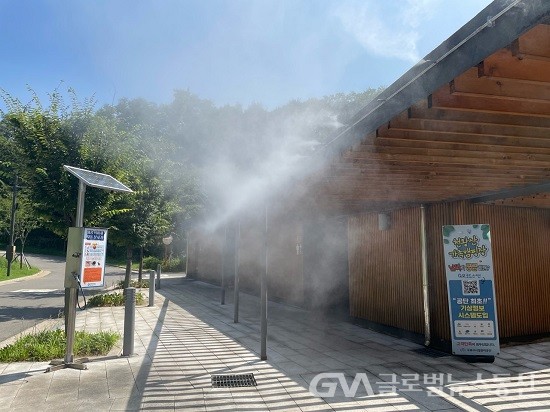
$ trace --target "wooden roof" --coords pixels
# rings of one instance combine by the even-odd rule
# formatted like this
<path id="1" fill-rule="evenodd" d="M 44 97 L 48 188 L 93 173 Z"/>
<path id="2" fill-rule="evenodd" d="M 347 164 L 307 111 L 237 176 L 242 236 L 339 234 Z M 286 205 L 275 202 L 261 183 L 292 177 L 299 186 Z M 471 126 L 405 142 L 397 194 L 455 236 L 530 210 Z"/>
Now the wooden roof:
<path id="1" fill-rule="evenodd" d="M 325 148 L 323 154 L 329 163 L 316 173 L 313 184 L 316 200 L 327 208 L 349 212 L 365 210 L 379 210 L 418 204 L 464 199 L 497 204 L 550 208 L 550 43 L 550 1 L 527 0 L 523 1 L 496 1 L 386 90 L 357 116 L 354 123 Z"/>

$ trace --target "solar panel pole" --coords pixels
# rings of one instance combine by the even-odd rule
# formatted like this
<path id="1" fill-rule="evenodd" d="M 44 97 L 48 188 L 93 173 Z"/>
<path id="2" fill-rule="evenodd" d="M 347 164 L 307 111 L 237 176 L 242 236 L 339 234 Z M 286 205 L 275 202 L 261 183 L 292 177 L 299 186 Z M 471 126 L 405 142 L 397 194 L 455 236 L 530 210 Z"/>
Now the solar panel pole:
<path id="1" fill-rule="evenodd" d="M 54 360 L 49 364 L 54 365 L 45 370 L 48 372 L 64 368 L 83 369 L 88 369 L 83 363 L 88 361 L 87 357 L 75 361 L 73 356 L 76 316 L 76 308 L 78 296 L 78 289 L 81 266 L 81 261 L 79 267 L 70 273 L 73 277 L 67 276 L 73 268 L 67 268 L 68 260 L 66 264 L 65 293 L 65 320 L 66 346 L 65 357 L 63 361 Z M 132 193 L 132 190 L 111 176 L 106 174 L 91 171 L 66 165 L 62 168 L 78 178 L 79 182 L 79 187 L 75 225 L 76 228 L 84 228 L 83 219 L 86 187 L 89 186 L 112 191 Z M 82 252 L 77 252 L 69 256 L 77 259 L 81 259 Z M 71 228 L 69 228 L 69 240 L 71 237 Z M 77 232 L 72 232 L 74 236 Z M 71 264 L 75 264 L 74 260 Z"/>
<path id="2" fill-rule="evenodd" d="M 75 226 L 78 227 L 83 227 L 83 221 L 84 209 L 85 197 L 86 187 L 85 183 L 81 180 L 79 180 L 79 188 L 77 206 L 77 210 Z"/>
<path id="3" fill-rule="evenodd" d="M 77 300 L 78 296 L 78 288 L 74 287 L 65 287 L 65 322 L 66 348 L 63 362 L 55 361 L 50 362 L 52 366 L 45 371 L 49 372 L 64 368 L 68 368 L 84 370 L 88 367 L 83 363 L 89 360 L 85 358 L 75 361 L 73 352 L 74 346 Z M 79 179 L 79 187 L 75 227 L 83 227 L 84 202 L 85 200 L 86 185 L 83 181 Z"/>
<path id="4" fill-rule="evenodd" d="M 68 311 L 66 319 L 67 323 L 66 333 L 67 333 L 66 339 L 67 345 L 66 344 L 65 363 L 68 364 L 72 364 L 74 357 L 73 353 L 75 330 L 76 315 L 77 295 L 77 288 L 73 287 L 65 289 L 66 297 L 68 294 Z M 86 185 L 82 180 L 79 180 L 79 187 L 76 218 L 75 227 L 83 227 L 83 221 Z M 82 369 L 86 369 L 84 364 Z"/>

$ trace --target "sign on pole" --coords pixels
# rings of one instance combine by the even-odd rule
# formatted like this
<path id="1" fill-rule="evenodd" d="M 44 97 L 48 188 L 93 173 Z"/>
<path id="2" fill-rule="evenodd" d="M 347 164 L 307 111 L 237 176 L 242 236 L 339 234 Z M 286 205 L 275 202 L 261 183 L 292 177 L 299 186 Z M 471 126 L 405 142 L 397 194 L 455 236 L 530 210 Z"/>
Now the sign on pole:
<path id="1" fill-rule="evenodd" d="M 81 270 L 80 272 L 81 276 L 80 280 L 82 288 L 99 287 L 104 286 L 105 263 L 107 244 L 107 229 L 97 228 L 84 228 L 83 249 L 83 256 Z"/>
<path id="2" fill-rule="evenodd" d="M 104 276 L 107 229 L 84 228 L 84 212 L 85 194 L 87 186 L 118 192 L 132 193 L 133 191 L 113 177 L 109 175 L 71 166 L 63 165 L 64 169 L 79 179 L 79 184 L 76 219 L 74 228 L 70 226 L 67 241 L 67 256 L 65 268 L 65 327 L 66 341 L 65 356 L 62 362 L 52 361 L 51 366 L 46 371 L 49 372 L 64 368 L 70 368 L 82 370 L 87 368 L 83 363 L 88 360 L 85 358 L 75 361 L 73 352 L 74 346 L 77 293 L 78 283 L 82 287 L 96 287 L 104 285 Z"/>
<path id="3" fill-rule="evenodd" d="M 486 224 L 443 226 L 443 237 L 450 320 L 452 343 L 452 353 L 456 355 L 471 356 L 496 356 L 499 352 L 499 339 L 495 295 L 494 278 L 490 232 L 490 227 Z"/>

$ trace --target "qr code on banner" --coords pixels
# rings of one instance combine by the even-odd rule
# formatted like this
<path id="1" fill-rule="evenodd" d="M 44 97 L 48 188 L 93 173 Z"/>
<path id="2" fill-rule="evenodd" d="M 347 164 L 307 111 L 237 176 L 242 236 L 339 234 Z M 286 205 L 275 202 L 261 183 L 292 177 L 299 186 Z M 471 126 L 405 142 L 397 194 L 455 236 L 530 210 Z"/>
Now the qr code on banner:
<path id="1" fill-rule="evenodd" d="M 462 291 L 463 295 L 478 295 L 480 294 L 479 287 L 479 281 L 477 280 L 470 280 L 472 281 L 466 280 L 462 280 Z"/>

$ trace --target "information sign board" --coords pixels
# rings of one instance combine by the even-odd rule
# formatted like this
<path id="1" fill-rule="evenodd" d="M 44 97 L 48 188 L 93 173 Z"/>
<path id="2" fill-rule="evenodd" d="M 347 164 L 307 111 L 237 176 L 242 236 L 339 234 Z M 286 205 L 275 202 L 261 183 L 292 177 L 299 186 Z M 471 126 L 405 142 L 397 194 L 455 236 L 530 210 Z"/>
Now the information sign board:
<path id="1" fill-rule="evenodd" d="M 83 235 L 82 255 L 80 275 L 80 283 L 83 288 L 100 287 L 104 286 L 105 263 L 107 244 L 107 229 L 101 228 L 84 228 Z"/>
<path id="2" fill-rule="evenodd" d="M 490 232 L 490 227 L 486 224 L 443 226 L 443 239 L 450 319 L 452 346 L 452 353 L 456 355 L 471 356 L 496 356 L 499 352 L 499 339 L 495 295 L 494 278 Z"/>

